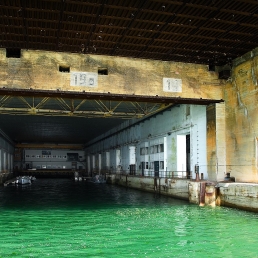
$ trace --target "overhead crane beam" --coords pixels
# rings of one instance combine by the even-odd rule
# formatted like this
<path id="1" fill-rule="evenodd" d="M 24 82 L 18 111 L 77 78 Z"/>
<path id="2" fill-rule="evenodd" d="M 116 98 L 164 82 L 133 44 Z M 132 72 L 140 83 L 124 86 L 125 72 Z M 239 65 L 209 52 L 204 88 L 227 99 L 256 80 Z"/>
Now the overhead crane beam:
<path id="1" fill-rule="evenodd" d="M 4 95 L 0 100 L 0 114 L 21 115 L 61 116 L 80 117 L 91 118 L 120 118 L 125 119 L 140 118 L 151 115 L 164 109 L 176 104 L 193 104 L 206 105 L 212 103 L 222 102 L 224 100 L 202 99 L 189 99 L 177 97 L 140 96 L 138 95 L 111 94 L 90 93 L 72 92 L 25 90 L 24 91 L 15 89 L 0 89 L 0 95 Z"/>
<path id="2" fill-rule="evenodd" d="M 219 103 L 225 101 L 222 99 L 214 99 L 192 98 L 171 97 L 157 96 L 141 95 L 117 94 L 109 93 L 87 92 L 70 91 L 50 90 L 42 90 L 26 89 L 8 88 L 0 88 L 0 95 L 18 96 L 22 96 L 47 97 L 57 98 L 59 97 L 65 99 L 75 99 L 100 100 L 123 101 L 142 102 L 153 103 L 176 104 L 188 104 L 203 105 L 207 105 L 213 103 Z"/>
<path id="3" fill-rule="evenodd" d="M 88 117 L 86 118 L 93 117 L 118 117 L 127 119 L 132 118 L 139 118 L 144 116 L 145 114 L 144 113 L 128 112 L 115 112 L 89 111 L 74 111 L 66 110 L 68 111 L 63 110 L 45 109 L 25 108 L 0 108 L 0 113 L 3 114 L 15 115 L 19 114 L 20 115 L 32 115 L 53 116 L 67 116 L 84 117 Z"/>

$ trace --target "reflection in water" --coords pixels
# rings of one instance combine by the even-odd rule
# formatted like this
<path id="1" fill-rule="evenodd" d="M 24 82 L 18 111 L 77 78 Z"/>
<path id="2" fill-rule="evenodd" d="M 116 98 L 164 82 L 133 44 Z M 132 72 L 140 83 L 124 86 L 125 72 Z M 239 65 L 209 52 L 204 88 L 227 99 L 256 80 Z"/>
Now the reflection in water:
<path id="1" fill-rule="evenodd" d="M 63 179 L 56 180 L 40 179 L 28 187 L 14 186 L 0 188 L 0 229 L 1 233 L 0 244 L 0 257 L 120 257 L 239 257 L 257 257 L 257 214 L 224 208 L 208 208 L 191 205 L 187 202 L 166 197 L 115 186 L 103 184 L 94 184 Z"/>
<path id="2" fill-rule="evenodd" d="M 188 220 L 189 220 L 187 216 L 186 207 L 182 207 L 182 208 L 176 210 L 175 215 L 175 235 L 180 237 L 181 236 L 186 236 L 187 232 L 186 223 L 187 225 Z"/>

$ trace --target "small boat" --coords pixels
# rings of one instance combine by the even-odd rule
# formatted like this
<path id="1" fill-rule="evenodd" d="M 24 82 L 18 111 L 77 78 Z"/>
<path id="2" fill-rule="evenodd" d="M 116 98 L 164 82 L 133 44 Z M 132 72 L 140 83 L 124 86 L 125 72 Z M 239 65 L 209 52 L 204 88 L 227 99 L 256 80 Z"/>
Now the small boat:
<path id="1" fill-rule="evenodd" d="M 27 176 L 20 176 L 22 177 L 18 177 L 16 183 L 21 185 L 30 184 L 31 184 L 31 177 Z"/>
<path id="2" fill-rule="evenodd" d="M 4 186 L 13 185 L 26 185 L 30 184 L 37 179 L 35 178 L 37 177 L 31 176 L 20 176 L 18 177 L 17 177 L 13 179 L 7 180 L 4 184 Z"/>
<path id="3" fill-rule="evenodd" d="M 83 178 L 79 175 L 79 172 L 75 171 L 74 174 L 74 180 L 77 181 L 82 181 Z"/>
<path id="4" fill-rule="evenodd" d="M 106 183 L 106 181 L 102 175 L 97 175 L 93 177 L 91 181 L 94 183 Z"/>
<path id="5" fill-rule="evenodd" d="M 77 181 L 82 181 L 83 178 L 81 177 L 75 177 L 74 180 Z"/>

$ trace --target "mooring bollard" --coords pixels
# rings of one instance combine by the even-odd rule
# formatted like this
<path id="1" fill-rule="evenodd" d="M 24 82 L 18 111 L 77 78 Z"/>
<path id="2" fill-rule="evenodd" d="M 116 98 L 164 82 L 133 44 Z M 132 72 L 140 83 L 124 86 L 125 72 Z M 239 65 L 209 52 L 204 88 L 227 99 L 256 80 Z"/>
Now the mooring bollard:
<path id="1" fill-rule="evenodd" d="M 196 164 L 195 166 L 196 180 L 196 181 L 200 181 L 199 176 L 199 165 Z"/>

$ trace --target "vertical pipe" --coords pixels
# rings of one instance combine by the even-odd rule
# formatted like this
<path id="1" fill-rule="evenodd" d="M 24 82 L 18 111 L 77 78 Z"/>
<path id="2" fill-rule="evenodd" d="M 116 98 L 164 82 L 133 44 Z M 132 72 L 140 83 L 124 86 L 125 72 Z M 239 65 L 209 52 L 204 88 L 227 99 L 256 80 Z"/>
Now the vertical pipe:
<path id="1" fill-rule="evenodd" d="M 205 196 L 206 182 L 201 182 L 200 185 L 200 201 L 199 205 L 201 206 L 205 206 Z"/>
<path id="2" fill-rule="evenodd" d="M 160 184 L 161 178 L 159 178 L 159 194 L 161 191 L 161 182 Z"/>

